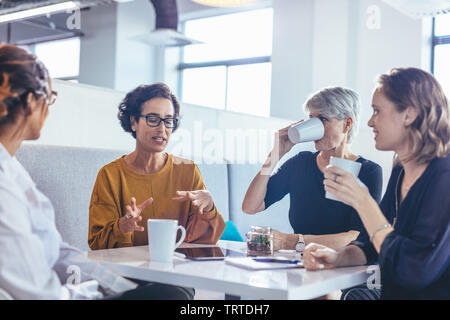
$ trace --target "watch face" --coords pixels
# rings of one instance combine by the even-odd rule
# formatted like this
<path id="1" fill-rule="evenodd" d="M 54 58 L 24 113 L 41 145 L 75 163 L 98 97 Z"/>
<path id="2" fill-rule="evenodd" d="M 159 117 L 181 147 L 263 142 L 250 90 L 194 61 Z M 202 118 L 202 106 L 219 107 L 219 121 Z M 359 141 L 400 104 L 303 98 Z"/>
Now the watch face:
<path id="1" fill-rule="evenodd" d="M 300 243 L 300 242 L 296 244 L 296 251 L 301 252 L 304 250 L 305 246 L 305 245 L 304 243 Z"/>

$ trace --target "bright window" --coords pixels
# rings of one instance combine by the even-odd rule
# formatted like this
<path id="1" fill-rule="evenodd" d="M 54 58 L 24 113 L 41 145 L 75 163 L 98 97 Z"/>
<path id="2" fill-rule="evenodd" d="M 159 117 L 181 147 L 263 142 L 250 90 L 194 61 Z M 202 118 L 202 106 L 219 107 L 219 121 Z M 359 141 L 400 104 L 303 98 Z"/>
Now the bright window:
<path id="1" fill-rule="evenodd" d="M 233 111 L 247 113 L 262 116 L 270 116 L 270 85 L 271 63 L 258 63 L 260 64 L 255 64 L 232 66 L 228 68 L 228 91 L 227 100 L 228 110 Z"/>
<path id="2" fill-rule="evenodd" d="M 450 25 L 450 14 L 446 14 L 437 16 L 434 20 L 433 35 L 433 48 L 432 67 L 432 71 L 435 76 L 443 87 L 444 91 L 449 98 L 450 96 Z"/>
<path id="3" fill-rule="evenodd" d="M 80 52 L 80 40 L 77 36 L 73 38 L 46 42 L 35 44 L 33 50 L 37 57 L 42 61 L 49 71 L 49 73 L 52 78 L 75 79 L 79 74 Z"/>
<path id="4" fill-rule="evenodd" d="M 273 12 L 271 8 L 256 10 L 198 19 L 184 21 L 184 32 L 189 37 L 202 41 L 204 43 L 183 47 L 183 58 L 179 68 L 182 74 L 181 91 L 181 97 L 183 102 L 205 106 L 213 108 L 239 112 L 268 117 L 270 112 L 271 67 Z"/>
<path id="5" fill-rule="evenodd" d="M 188 46 L 184 49 L 184 63 L 226 60 L 264 56 L 270 56 L 272 51 L 272 9 L 263 9 L 260 10 L 238 13 L 186 21 L 184 29 L 185 34 L 203 42 L 203 44 Z"/>
<path id="6" fill-rule="evenodd" d="M 435 36 L 441 36 L 450 35 L 450 14 L 445 14 L 443 15 L 438 15 L 435 19 Z"/>
<path id="7" fill-rule="evenodd" d="M 225 108 L 226 85 L 226 67 L 222 66 L 215 66 L 211 67 L 185 69 L 183 73 L 183 101 L 189 103 L 212 107 L 212 108 L 223 109 Z"/>

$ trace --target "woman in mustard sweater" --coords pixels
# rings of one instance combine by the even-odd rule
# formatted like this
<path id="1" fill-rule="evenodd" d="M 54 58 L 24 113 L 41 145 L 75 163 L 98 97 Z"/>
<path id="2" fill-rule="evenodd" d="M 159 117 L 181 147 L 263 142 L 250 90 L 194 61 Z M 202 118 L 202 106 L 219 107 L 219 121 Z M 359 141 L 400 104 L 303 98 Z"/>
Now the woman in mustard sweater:
<path id="1" fill-rule="evenodd" d="M 89 216 L 89 245 L 91 250 L 144 245 L 148 245 L 147 225 L 146 221 L 151 218 L 175 219 L 186 228 L 186 242 L 206 243 L 212 244 L 218 241 L 225 228 L 225 223 L 214 204 L 211 194 L 207 191 L 198 167 L 191 161 L 164 152 L 172 133 L 178 128 L 179 122 L 180 104 L 175 96 L 165 84 L 157 83 L 152 85 L 140 86 L 128 93 L 119 106 L 118 118 L 124 130 L 131 133 L 136 140 L 136 148 L 132 153 L 125 155 L 103 167 L 98 174 L 91 197 Z"/>

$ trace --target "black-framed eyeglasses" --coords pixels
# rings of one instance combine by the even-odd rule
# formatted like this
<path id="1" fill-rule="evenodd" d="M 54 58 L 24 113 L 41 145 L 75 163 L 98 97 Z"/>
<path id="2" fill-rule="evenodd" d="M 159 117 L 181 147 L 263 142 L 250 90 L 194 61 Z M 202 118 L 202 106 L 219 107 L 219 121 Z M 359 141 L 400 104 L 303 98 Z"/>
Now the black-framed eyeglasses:
<path id="1" fill-rule="evenodd" d="M 46 101 L 49 106 L 54 104 L 56 101 L 57 96 L 57 92 L 53 90 L 52 90 L 49 95 L 46 96 Z"/>
<path id="2" fill-rule="evenodd" d="M 149 115 L 138 115 L 138 117 L 144 117 L 146 120 L 146 124 L 150 127 L 158 127 L 162 121 L 163 122 L 164 122 L 165 127 L 168 128 L 176 128 L 176 127 L 178 123 L 179 119 L 175 118 L 162 118 L 156 115 L 152 114 L 147 114 Z"/>
<path id="3" fill-rule="evenodd" d="M 56 100 L 57 96 L 57 92 L 53 90 L 52 90 L 49 95 L 48 93 L 41 90 L 35 92 L 38 94 L 39 94 L 43 95 L 46 103 L 50 106 L 54 104 Z"/>

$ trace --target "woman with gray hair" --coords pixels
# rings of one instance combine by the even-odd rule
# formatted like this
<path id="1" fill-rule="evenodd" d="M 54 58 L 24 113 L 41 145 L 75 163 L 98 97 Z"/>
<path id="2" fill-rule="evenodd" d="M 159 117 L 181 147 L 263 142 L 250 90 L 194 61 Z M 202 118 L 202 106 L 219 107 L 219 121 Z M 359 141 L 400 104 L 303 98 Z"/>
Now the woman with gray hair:
<path id="1" fill-rule="evenodd" d="M 361 163 L 361 169 L 358 177 L 367 187 L 373 198 L 379 201 L 381 197 L 382 183 L 382 171 L 379 165 L 352 153 L 349 144 L 356 134 L 360 107 L 358 94 L 352 90 L 340 87 L 331 87 L 320 90 L 309 97 L 304 105 L 305 112 L 309 112 L 309 117 L 321 119 L 324 127 L 324 136 L 319 140 L 314 141 L 317 152 L 302 151 L 288 160 L 272 175 L 264 174 L 273 171 L 277 163 L 273 159 L 281 159 L 294 145 L 288 138 L 288 129 L 298 122 L 280 130 L 276 133 L 274 146 L 266 162 L 251 183 L 244 198 L 242 209 L 246 214 L 253 214 L 262 211 L 283 198 L 286 194 L 290 194 L 289 220 L 294 232 L 292 235 L 274 230 L 274 249 L 294 249 L 301 252 L 308 243 L 319 243 L 331 248 L 341 248 L 356 239 L 363 227 L 362 223 L 356 211 L 351 207 L 340 202 L 325 198 L 325 192 L 323 184 L 325 168 L 329 165 L 330 157 L 338 157 Z M 280 152 L 274 156 L 276 151 Z"/>

